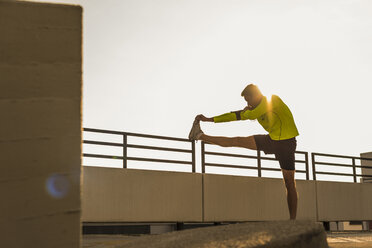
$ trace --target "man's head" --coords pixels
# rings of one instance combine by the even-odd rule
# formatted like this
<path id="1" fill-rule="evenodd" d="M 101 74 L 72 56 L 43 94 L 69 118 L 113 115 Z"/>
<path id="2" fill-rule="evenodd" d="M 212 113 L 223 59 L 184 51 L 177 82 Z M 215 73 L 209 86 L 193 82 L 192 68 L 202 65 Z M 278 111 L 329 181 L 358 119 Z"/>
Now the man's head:
<path id="1" fill-rule="evenodd" d="M 257 107 L 261 101 L 263 96 L 261 92 L 257 86 L 253 84 L 249 84 L 249 85 L 245 87 L 241 94 L 247 102 L 248 104 L 248 106 L 250 106 L 253 108 Z"/>

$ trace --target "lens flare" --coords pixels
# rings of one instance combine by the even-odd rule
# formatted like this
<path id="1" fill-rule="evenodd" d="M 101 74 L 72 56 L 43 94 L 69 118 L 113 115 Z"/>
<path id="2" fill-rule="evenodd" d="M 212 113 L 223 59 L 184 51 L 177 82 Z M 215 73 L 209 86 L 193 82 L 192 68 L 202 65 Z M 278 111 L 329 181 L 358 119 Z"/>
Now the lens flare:
<path id="1" fill-rule="evenodd" d="M 50 195 L 55 198 L 60 199 L 66 196 L 69 190 L 70 186 L 69 180 L 67 179 L 65 175 L 59 174 L 51 174 L 46 181 L 46 189 L 49 194 Z"/>

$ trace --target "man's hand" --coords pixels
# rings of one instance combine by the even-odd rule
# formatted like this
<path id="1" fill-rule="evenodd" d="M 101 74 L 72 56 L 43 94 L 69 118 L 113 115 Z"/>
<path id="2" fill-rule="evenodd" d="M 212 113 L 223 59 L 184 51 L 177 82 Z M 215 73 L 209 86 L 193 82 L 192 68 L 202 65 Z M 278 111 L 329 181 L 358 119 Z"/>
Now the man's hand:
<path id="1" fill-rule="evenodd" d="M 195 120 L 199 121 L 212 122 L 214 121 L 213 118 L 209 118 L 204 116 L 205 115 L 200 114 L 196 116 L 195 119 Z"/>
<path id="2" fill-rule="evenodd" d="M 243 112 L 247 110 L 251 110 L 254 108 L 252 106 L 248 105 L 242 110 Z"/>

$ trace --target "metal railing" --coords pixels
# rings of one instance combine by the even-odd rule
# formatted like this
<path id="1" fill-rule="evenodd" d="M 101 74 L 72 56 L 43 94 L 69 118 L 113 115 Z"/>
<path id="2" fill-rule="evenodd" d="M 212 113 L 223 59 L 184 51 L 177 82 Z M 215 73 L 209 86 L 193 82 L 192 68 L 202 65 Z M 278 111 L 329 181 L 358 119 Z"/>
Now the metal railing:
<path id="1" fill-rule="evenodd" d="M 129 160 L 136 161 L 181 164 L 191 165 L 191 171 L 196 173 L 195 146 L 195 142 L 184 138 L 181 138 L 153 135 L 117 131 L 89 128 L 84 128 L 83 131 L 92 133 L 117 135 L 121 137 L 122 142 L 109 142 L 90 140 L 83 140 L 84 144 L 96 145 L 110 147 L 122 147 L 122 155 L 120 156 L 109 154 L 105 154 L 83 153 L 83 157 L 90 158 L 98 158 L 118 160 L 122 160 L 122 168 L 128 168 L 127 164 Z M 372 158 L 364 158 L 360 157 L 339 155 L 319 153 L 311 153 L 312 167 L 312 172 L 313 180 L 317 180 L 317 175 L 344 176 L 353 177 L 353 181 L 356 182 L 358 177 L 372 179 L 372 166 L 361 165 L 357 165 L 355 161 L 372 161 Z M 206 145 L 216 145 L 203 142 L 201 142 L 201 173 L 205 173 L 206 166 L 214 167 L 235 168 L 253 170 L 257 170 L 257 176 L 262 177 L 262 171 L 281 171 L 277 168 L 267 168 L 262 166 L 262 161 L 267 160 L 275 161 L 275 158 L 262 156 L 260 151 L 257 151 L 257 155 L 245 155 L 239 154 L 208 151 L 204 150 Z M 128 156 L 128 148 L 153 150 L 183 153 L 187 153 L 191 154 L 191 161 L 150 158 Z M 140 137 L 150 139 L 157 139 L 183 142 L 191 145 L 191 149 L 184 149 L 168 147 L 153 146 L 133 144 L 128 144 L 128 136 Z M 256 165 L 252 166 L 217 163 L 212 163 L 206 162 L 206 155 L 253 159 L 256 159 Z M 305 156 L 303 160 L 296 159 L 295 162 L 305 164 L 305 170 L 300 170 L 296 169 L 296 173 L 304 173 L 308 181 L 310 172 L 308 152 L 300 151 L 296 151 L 296 154 L 301 154 Z M 347 167 L 352 168 L 352 173 L 333 172 L 321 170 L 319 166 Z M 318 161 L 320 157 L 343 159 L 351 159 L 349 164 Z M 366 173 L 358 174 L 356 168 L 366 169 Z"/>
<path id="2" fill-rule="evenodd" d="M 110 134 L 118 135 L 122 136 L 122 143 L 107 142 L 88 140 L 83 140 L 83 143 L 86 144 L 106 146 L 117 147 L 122 147 L 122 156 L 85 153 L 83 153 L 83 157 L 100 158 L 122 160 L 123 164 L 123 168 L 127 168 L 127 161 L 131 160 L 133 161 L 156 162 L 178 164 L 188 164 L 192 166 L 192 172 L 195 172 L 195 142 L 187 139 L 154 135 L 142 134 L 116 131 L 88 128 L 84 128 L 83 131 L 88 132 Z M 172 160 L 166 159 L 145 158 L 137 157 L 128 157 L 128 148 L 144 149 L 151 150 L 156 150 L 174 152 L 187 153 L 191 153 L 191 161 Z M 140 145 L 132 144 L 128 144 L 128 137 L 131 136 L 140 137 L 144 138 L 157 139 L 177 141 L 191 143 L 191 149 L 182 149 L 165 147 L 151 146 Z"/>
<path id="3" fill-rule="evenodd" d="M 366 158 L 351 156 L 337 155 L 331 154 L 317 153 L 311 153 L 312 159 L 313 180 L 317 180 L 317 175 L 325 175 L 342 176 L 346 176 L 353 177 L 353 180 L 356 184 L 357 180 L 357 177 L 372 178 L 372 166 L 358 165 L 356 165 L 356 160 L 365 161 L 372 161 L 372 158 Z M 352 168 L 352 173 L 339 173 L 335 172 L 323 171 L 318 170 L 317 165 L 340 167 L 343 167 Z M 351 159 L 350 164 L 337 163 L 327 162 L 321 162 L 316 160 L 320 157 L 332 158 L 343 159 Z M 356 169 L 359 168 L 371 169 L 371 174 L 357 174 Z"/>
<path id="4" fill-rule="evenodd" d="M 245 155 L 229 153 L 213 152 L 205 150 L 205 145 L 215 145 L 205 142 L 201 142 L 201 154 L 202 158 L 201 159 L 202 173 L 205 173 L 206 166 L 220 167 L 229 168 L 233 168 L 253 170 L 257 170 L 257 176 L 261 178 L 263 170 L 268 171 L 281 171 L 281 169 L 271 168 L 266 168 L 262 166 L 262 161 L 264 160 L 277 161 L 277 159 L 269 157 L 265 157 L 261 155 L 261 151 L 257 151 L 257 156 L 249 155 Z M 250 159 L 255 159 L 257 164 L 256 166 L 236 165 L 227 164 L 213 163 L 207 163 L 205 160 L 205 155 L 209 155 L 229 157 L 245 158 Z M 294 153 L 304 155 L 305 159 L 303 160 L 295 160 L 296 163 L 305 163 L 305 170 L 297 170 L 296 168 L 296 173 L 305 173 L 306 177 L 306 180 L 309 180 L 309 171 L 308 152 L 298 151 Z"/>

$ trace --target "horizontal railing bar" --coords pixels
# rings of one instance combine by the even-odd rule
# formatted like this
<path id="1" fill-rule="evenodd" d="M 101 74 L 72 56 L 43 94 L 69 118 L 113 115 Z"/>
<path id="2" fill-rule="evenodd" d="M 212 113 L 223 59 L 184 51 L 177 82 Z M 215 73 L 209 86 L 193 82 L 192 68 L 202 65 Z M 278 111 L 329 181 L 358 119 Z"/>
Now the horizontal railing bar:
<path id="1" fill-rule="evenodd" d="M 368 175 L 356 174 L 356 176 L 361 177 L 372 177 L 372 175 Z"/>
<path id="2" fill-rule="evenodd" d="M 106 142 L 94 141 L 88 140 L 84 140 L 83 143 L 86 144 L 100 145 L 113 146 L 118 146 L 122 147 L 124 145 L 121 143 Z"/>
<path id="3" fill-rule="evenodd" d="M 276 158 L 265 157 L 261 157 L 261 160 L 278 161 Z M 296 163 L 306 163 L 306 161 L 304 160 L 295 160 Z"/>
<path id="4" fill-rule="evenodd" d="M 188 139 L 179 138 L 166 136 L 150 135 L 146 134 L 130 133 L 126 133 L 128 132 L 124 133 L 129 136 L 131 136 L 141 137 L 148 138 L 160 139 L 169 140 L 178 141 L 187 142 L 193 142 Z"/>
<path id="5" fill-rule="evenodd" d="M 354 165 L 359 168 L 371 169 L 372 171 L 372 166 L 360 165 Z"/>
<path id="6" fill-rule="evenodd" d="M 122 167 L 120 166 L 107 166 L 97 165 L 93 165 L 89 164 L 89 165 L 86 164 L 81 166 L 93 167 L 108 168 L 115 168 L 122 169 Z"/>
<path id="7" fill-rule="evenodd" d="M 282 170 L 280 167 L 279 169 L 275 168 L 269 168 L 261 167 L 262 170 L 271 170 L 282 171 Z M 304 170 L 297 170 L 296 168 L 295 172 L 298 173 L 306 173 L 306 171 Z"/>
<path id="8" fill-rule="evenodd" d="M 315 162 L 316 165 L 320 165 L 333 166 L 351 167 L 353 167 L 354 165 L 350 165 L 342 164 L 335 163 L 321 162 Z M 355 166 L 355 167 L 362 168 L 371 169 L 372 171 L 372 166 L 367 166 L 355 165 Z"/>
<path id="9" fill-rule="evenodd" d="M 121 159 L 122 161 L 123 157 L 123 156 L 106 155 L 102 155 L 94 154 L 83 153 L 83 157 L 89 157 L 100 158 L 115 159 Z"/>
<path id="10" fill-rule="evenodd" d="M 115 134 L 131 136 L 143 137 L 148 138 L 161 139 L 178 141 L 191 142 L 189 139 L 172 137 L 166 136 L 152 135 L 135 133 L 127 132 L 115 131 L 100 129 L 87 128 L 83 128 L 84 131 L 89 132 L 103 133 L 110 134 Z"/>
<path id="11" fill-rule="evenodd" d="M 99 133 L 114 134 L 122 135 L 125 133 L 121 131 L 106 130 L 102 129 L 87 128 L 83 128 L 83 131 L 88 132 L 95 132 Z"/>
<path id="12" fill-rule="evenodd" d="M 169 163 L 186 164 L 190 164 L 191 166 L 192 162 L 184 161 L 171 160 L 157 159 L 142 158 L 134 157 L 127 157 L 127 160 L 143 161 L 152 162 L 158 162 Z"/>
<path id="13" fill-rule="evenodd" d="M 305 154 L 308 154 L 308 152 L 302 151 L 295 151 L 295 153 L 307 155 Z"/>
<path id="14" fill-rule="evenodd" d="M 349 167 L 353 167 L 353 165 L 349 164 L 351 165 L 343 164 L 336 163 L 320 162 L 315 162 L 316 165 L 321 165 L 334 166 Z"/>
<path id="15" fill-rule="evenodd" d="M 264 157 L 259 158 L 262 160 L 277 161 L 278 161 L 276 158 Z M 304 160 L 295 160 L 295 162 L 300 163 L 306 163 L 306 161 Z"/>
<path id="16" fill-rule="evenodd" d="M 171 148 L 161 147 L 148 146 L 138 145 L 128 144 L 127 147 L 130 148 L 148 149 L 153 150 L 159 150 L 170 151 L 179 152 L 192 153 L 192 150 L 182 149 Z"/>
<path id="17" fill-rule="evenodd" d="M 295 153 L 304 154 L 308 154 L 308 152 L 302 151 L 295 151 Z M 217 146 L 216 144 L 211 143 L 204 141 L 203 141 L 205 144 Z"/>
<path id="18" fill-rule="evenodd" d="M 359 158 L 357 157 L 350 156 L 340 155 L 328 154 L 320 153 L 313 153 L 313 155 L 318 156 L 329 157 L 340 158 L 344 158 L 348 159 Z"/>
<path id="19" fill-rule="evenodd" d="M 257 156 L 249 155 L 245 155 L 235 154 L 225 153 L 209 152 L 205 152 L 206 155 L 226 156 L 233 157 L 249 158 L 252 159 L 258 159 L 258 157 Z M 266 160 L 277 161 L 277 159 L 276 158 L 264 157 L 260 157 L 261 160 Z M 306 161 L 304 160 L 295 160 L 295 162 L 302 163 L 306 163 Z"/>
<path id="20" fill-rule="evenodd" d="M 228 153 L 224 153 L 210 152 L 209 152 L 205 152 L 206 155 L 211 155 L 224 156 L 235 157 L 246 158 L 257 159 L 257 156 L 249 155 L 232 154 Z"/>
<path id="21" fill-rule="evenodd" d="M 337 155 L 331 154 L 317 153 L 313 153 L 313 155 L 318 156 L 332 157 L 339 158 L 354 159 L 367 160 L 371 160 L 372 162 L 372 158 L 366 158 L 353 156 Z"/>
<path id="22" fill-rule="evenodd" d="M 261 167 L 261 170 L 276 171 L 281 171 L 281 169 L 273 168 L 269 168 Z M 306 173 L 306 171 L 304 170 L 296 170 L 296 173 Z"/>
<path id="23" fill-rule="evenodd" d="M 232 165 L 223 164 L 213 163 L 205 163 L 205 166 L 221 167 L 238 168 L 245 169 L 258 170 L 258 167 L 256 166 L 248 166 Z"/>
<path id="24" fill-rule="evenodd" d="M 269 168 L 261 167 L 261 170 L 272 171 L 281 171 L 281 169 L 275 168 Z"/>
<path id="25" fill-rule="evenodd" d="M 258 170 L 258 167 L 254 166 L 250 166 L 232 165 L 223 164 L 213 163 L 205 163 L 205 166 L 220 167 L 236 168 L 243 169 Z M 281 169 L 273 168 L 269 168 L 261 167 L 261 170 L 272 171 L 281 171 Z M 306 171 L 302 170 L 295 170 L 297 171 L 295 172 L 306 173 Z"/>
<path id="26" fill-rule="evenodd" d="M 325 172 L 321 172 L 317 171 L 316 174 L 332 175 L 344 176 L 348 176 L 352 177 L 353 175 L 354 174 L 339 173 Z"/>
<path id="27" fill-rule="evenodd" d="M 317 170 L 316 174 L 334 175 L 345 176 L 353 176 L 352 172 L 351 174 L 341 173 L 323 172 L 318 172 Z M 355 176 L 360 177 L 372 177 L 372 175 L 365 175 L 359 174 L 355 174 Z"/>
<path id="28" fill-rule="evenodd" d="M 305 163 L 306 165 L 306 161 L 299 160 L 295 160 L 295 163 Z"/>
<path id="29" fill-rule="evenodd" d="M 277 161 L 278 161 L 276 158 L 264 157 L 259 158 L 262 160 Z M 295 160 L 295 162 L 300 163 L 306 163 L 306 161 L 304 160 Z"/>
<path id="30" fill-rule="evenodd" d="M 150 162 L 162 162 L 169 163 L 188 164 L 192 164 L 192 162 L 184 161 L 171 160 L 155 159 L 144 158 L 132 157 L 127 157 L 127 160 L 147 161 Z M 109 159 L 118 159 L 122 160 L 124 158 L 121 156 L 101 155 L 95 154 L 83 154 L 84 157 L 104 158 Z"/>

